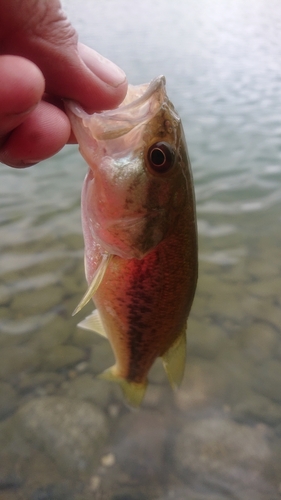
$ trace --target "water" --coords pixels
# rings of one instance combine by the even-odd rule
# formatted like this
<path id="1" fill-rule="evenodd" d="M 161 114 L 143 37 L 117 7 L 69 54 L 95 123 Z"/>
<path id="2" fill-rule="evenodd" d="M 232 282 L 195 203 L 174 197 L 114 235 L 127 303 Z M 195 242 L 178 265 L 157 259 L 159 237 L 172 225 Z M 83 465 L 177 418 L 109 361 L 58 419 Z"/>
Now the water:
<path id="1" fill-rule="evenodd" d="M 281 9 L 278 1 L 207 0 L 143 1 L 138 5 L 128 0 L 84 1 L 83 7 L 73 0 L 65 0 L 63 4 L 82 41 L 95 48 L 124 68 L 131 83 L 141 83 L 165 73 L 169 95 L 183 121 L 193 168 L 197 202 L 199 237 L 200 276 L 197 293 L 189 324 L 187 369 L 182 389 L 175 396 L 171 393 L 159 364 L 152 370 L 150 387 L 142 409 L 137 413 L 131 413 L 123 406 L 121 396 L 114 388 L 92 377 L 113 362 L 107 342 L 76 329 L 77 320 L 70 315 L 85 290 L 80 214 L 80 190 L 86 168 L 75 147 L 67 147 L 55 157 L 29 170 L 18 171 L 2 166 L 0 172 L 0 348 L 0 499 L 108 499 L 112 500 L 163 499 L 221 500 L 280 499 L 281 469 L 281 275 L 280 253 L 281 163 L 280 158 L 281 128 L 279 104 L 281 100 Z"/>

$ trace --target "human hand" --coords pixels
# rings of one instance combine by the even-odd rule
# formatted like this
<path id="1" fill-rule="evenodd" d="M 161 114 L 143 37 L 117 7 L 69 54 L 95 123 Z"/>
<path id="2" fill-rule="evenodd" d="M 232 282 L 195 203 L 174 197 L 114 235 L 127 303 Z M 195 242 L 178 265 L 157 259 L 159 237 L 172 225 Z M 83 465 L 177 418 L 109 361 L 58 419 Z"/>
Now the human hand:
<path id="1" fill-rule="evenodd" d="M 62 98 L 68 98 L 77 101 L 89 112 L 99 111 L 116 107 L 125 97 L 127 86 L 125 74 L 115 65 L 91 49 L 77 42 L 77 35 L 63 13 L 58 0 L 8 0 L 0 0 L 0 161 L 14 167 L 27 167 L 53 155 L 63 147 L 66 142 L 72 142 L 70 123 L 63 109 Z"/>

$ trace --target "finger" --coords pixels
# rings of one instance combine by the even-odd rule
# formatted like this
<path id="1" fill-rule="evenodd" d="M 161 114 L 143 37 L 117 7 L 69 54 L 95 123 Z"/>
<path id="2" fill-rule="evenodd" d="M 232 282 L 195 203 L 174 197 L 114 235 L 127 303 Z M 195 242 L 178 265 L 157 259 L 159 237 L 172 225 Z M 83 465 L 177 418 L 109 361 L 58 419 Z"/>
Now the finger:
<path id="1" fill-rule="evenodd" d="M 33 59 L 43 72 L 46 80 L 46 91 L 51 94 L 64 98 L 71 99 L 79 102 L 86 111 L 91 112 L 114 108 L 118 106 L 125 96 L 127 91 L 127 81 L 124 73 L 117 66 L 101 56 L 96 52 L 90 49 L 89 50 L 81 49 L 82 55 L 81 57 L 76 47 L 71 49 L 68 46 L 64 53 L 59 55 L 58 50 L 51 55 L 54 64 L 49 65 L 49 56 L 46 64 L 41 56 Z"/>
<path id="2" fill-rule="evenodd" d="M 44 78 L 40 70 L 32 62 L 17 56 L 0 56 L 0 145 L 6 134 L 23 122 L 39 102 L 44 91 Z"/>
<path id="3" fill-rule="evenodd" d="M 114 98 L 118 98 L 118 101 L 116 100 L 114 107 L 121 103 L 125 96 L 127 92 L 127 81 L 126 76 L 122 69 L 120 68 L 111 61 L 100 54 L 91 48 L 81 43 L 78 43 L 78 52 L 81 58 L 91 72 L 103 82 L 107 84 L 108 86 L 113 87 L 115 93 Z M 107 109 L 110 107 L 104 107 L 99 109 L 93 108 L 93 111 L 98 111 L 102 109 Z"/>
<path id="4" fill-rule="evenodd" d="M 25 8 L 19 17 L 13 10 L 10 18 L 16 28 L 8 32 L 1 42 L 0 52 L 20 55 L 31 60 L 41 69 L 46 81 L 46 91 L 51 94 L 78 101 L 87 111 L 98 111 L 115 107 L 124 99 L 127 89 L 127 82 L 124 72 L 114 64 L 103 58 L 93 50 L 89 53 L 80 55 L 77 44 L 77 34 L 59 7 L 59 2 L 38 2 L 35 10 L 30 12 L 23 23 L 22 18 Z M 42 6 L 43 12 L 39 11 Z"/>
<path id="5" fill-rule="evenodd" d="M 13 167 L 22 168 L 30 166 L 55 154 L 67 143 L 71 130 L 69 120 L 63 111 L 49 103 L 42 101 L 30 114 L 21 125 L 11 132 L 0 151 L 0 161 Z"/>

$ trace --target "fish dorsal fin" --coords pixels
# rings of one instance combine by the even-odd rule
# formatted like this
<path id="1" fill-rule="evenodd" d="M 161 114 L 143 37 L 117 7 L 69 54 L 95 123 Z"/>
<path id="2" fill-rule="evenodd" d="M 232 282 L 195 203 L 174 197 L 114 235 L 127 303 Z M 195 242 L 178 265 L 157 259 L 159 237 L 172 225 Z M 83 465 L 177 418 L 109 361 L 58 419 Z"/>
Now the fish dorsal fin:
<path id="1" fill-rule="evenodd" d="M 95 272 L 91 283 L 87 291 L 83 297 L 74 311 L 72 315 L 73 316 L 76 314 L 86 305 L 96 292 L 98 288 L 101 283 L 112 256 L 111 254 L 106 253 L 102 255 L 102 259 Z"/>
<path id="2" fill-rule="evenodd" d="M 94 310 L 92 314 L 88 316 L 77 325 L 79 327 L 83 329 L 94 331 L 102 336 L 107 338 L 107 336 L 99 313 L 97 309 L 95 310 Z"/>
<path id="3" fill-rule="evenodd" d="M 131 381 L 129 381 L 117 375 L 117 369 L 116 365 L 106 370 L 98 376 L 98 378 L 118 383 L 121 388 L 126 402 L 128 406 L 135 409 L 139 407 L 143 399 L 147 386 L 147 382 L 142 383 L 138 383 Z"/>
<path id="4" fill-rule="evenodd" d="M 186 326 L 185 326 L 177 339 L 162 357 L 163 364 L 169 380 L 170 384 L 173 389 L 177 389 L 181 383 L 184 373 L 185 366 L 186 360 Z"/>

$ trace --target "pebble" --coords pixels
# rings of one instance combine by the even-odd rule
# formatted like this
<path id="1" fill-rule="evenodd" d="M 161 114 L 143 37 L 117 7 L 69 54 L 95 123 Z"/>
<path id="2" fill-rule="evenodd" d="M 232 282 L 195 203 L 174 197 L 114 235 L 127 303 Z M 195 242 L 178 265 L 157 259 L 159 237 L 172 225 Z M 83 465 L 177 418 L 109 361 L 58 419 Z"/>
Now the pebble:
<path id="1" fill-rule="evenodd" d="M 110 402 L 111 399 L 114 392 L 117 388 L 116 385 L 106 381 L 97 379 L 93 375 L 87 374 L 83 374 L 70 381 L 67 387 L 67 396 L 71 398 L 76 398 L 80 400 L 84 400 L 92 402 L 103 408 L 106 408 Z"/>
<path id="2" fill-rule="evenodd" d="M 73 365 L 81 361 L 86 356 L 83 350 L 77 347 L 69 345 L 58 345 L 57 347 L 50 351 L 43 357 L 42 362 L 42 369 L 45 370 L 55 371 L 59 369 L 65 368 Z"/>
<path id="3" fill-rule="evenodd" d="M 115 464 L 116 460 L 115 455 L 112 453 L 108 453 L 108 454 L 101 457 L 101 465 L 105 467 L 111 467 Z"/>
<path id="4" fill-rule="evenodd" d="M 60 385 L 64 380 L 63 375 L 57 373 L 40 371 L 40 372 L 30 374 L 26 373 L 22 374 L 18 382 L 17 387 L 21 392 L 26 392 L 32 390 L 36 387 L 44 386 L 48 384 L 52 384 L 56 386 Z"/>
<path id="5" fill-rule="evenodd" d="M 20 463 L 19 457 L 12 453 L 0 453 L 0 491 L 7 490 L 14 491 L 22 485 L 24 481 L 25 477 L 25 471 L 23 466 L 23 462 Z"/>
<path id="6" fill-rule="evenodd" d="M 215 495 L 209 492 L 206 493 L 200 492 L 185 486 L 179 486 L 170 488 L 168 492 L 160 500 L 230 500 L 229 496 L 225 496 L 221 494 L 216 493 Z"/>
<path id="7" fill-rule="evenodd" d="M 175 401 L 179 409 L 185 412 L 189 412 L 191 410 L 216 404 L 223 400 L 229 386 L 228 379 L 224 370 L 210 361 L 193 358 L 188 358 L 184 377 L 179 390 L 175 394 Z"/>
<path id="8" fill-rule="evenodd" d="M 251 422 L 262 422 L 269 425 L 274 426 L 278 424 L 281 420 L 281 406 L 275 403 L 268 398 L 252 391 L 248 391 L 244 398 L 236 404 L 231 408 L 231 412 L 235 420 L 242 422 L 250 421 Z"/>
<path id="9" fill-rule="evenodd" d="M 57 306 L 62 302 L 64 293 L 63 288 L 54 284 L 49 286 L 37 289 L 24 291 L 24 293 L 18 293 L 13 299 L 11 304 L 11 308 L 14 312 L 15 316 L 21 314 L 19 315 L 29 316 L 36 315 L 44 313 Z"/>
<path id="10" fill-rule="evenodd" d="M 11 347 L 16 345 L 20 345 L 24 343 L 28 340 L 30 339 L 31 335 L 30 333 L 12 334 L 1 332 L 0 337 L 0 349 L 4 348 L 5 347 Z"/>
<path id="11" fill-rule="evenodd" d="M 78 373 L 82 373 L 88 370 L 89 366 L 89 363 L 87 361 L 83 361 L 79 363 L 78 363 L 75 368 Z"/>
<path id="12" fill-rule="evenodd" d="M 213 326 L 205 322 L 199 321 L 191 317 L 188 323 L 187 336 L 187 350 L 191 355 L 201 357 L 207 359 L 214 359 L 217 355 L 223 344 L 225 338 L 225 334 L 221 328 L 217 326 Z"/>
<path id="13" fill-rule="evenodd" d="M 30 500 L 73 500 L 74 498 L 73 493 L 67 485 L 61 484 L 50 484 L 38 488 L 31 494 Z"/>
<path id="14" fill-rule="evenodd" d="M 98 335 L 94 331 L 86 330 L 79 328 L 75 328 L 74 332 L 71 339 L 71 343 L 76 346 L 82 348 L 91 347 L 96 344 L 98 343 Z"/>
<path id="15" fill-rule="evenodd" d="M 266 319 L 269 323 L 273 325 L 275 329 L 278 333 L 280 339 L 281 329 L 281 310 L 280 303 L 278 303 L 278 301 L 271 302 L 268 301 L 263 303 L 262 307 L 258 310 L 256 311 L 255 315 L 258 320 L 263 321 Z M 280 340 L 279 343 L 280 345 Z"/>
<path id="16" fill-rule="evenodd" d="M 111 347 L 108 341 L 105 340 L 100 343 L 94 345 L 91 350 L 91 354 L 89 367 L 91 371 L 92 371 L 96 374 L 100 374 L 105 370 L 115 364 L 115 360 L 113 352 Z"/>
<path id="17" fill-rule="evenodd" d="M 189 422 L 184 425 L 177 436 L 174 452 L 174 458 L 177 470 L 183 480 L 187 481 L 189 485 L 196 484 L 204 484 L 209 491 L 219 493 L 223 490 L 228 493 L 230 499 L 233 495 L 238 499 L 250 498 L 249 491 L 256 493 L 251 497 L 260 500 L 267 497 L 262 496 L 269 487 L 264 476 L 264 470 L 269 467 L 273 459 L 269 445 L 262 429 L 249 427 L 234 422 L 229 419 L 218 416 Z"/>
<path id="18" fill-rule="evenodd" d="M 6 380 L 15 375 L 17 375 L 24 371 L 30 371 L 34 370 L 39 366 L 40 362 L 40 358 L 35 350 L 31 348 L 26 345 L 20 345 L 16 346 L 4 347 L 0 349 L 0 379 Z"/>
<path id="19" fill-rule="evenodd" d="M 101 479 L 100 476 L 95 475 L 90 478 L 89 490 L 92 492 L 96 492 L 99 488 L 101 483 Z"/>
<path id="20" fill-rule="evenodd" d="M 11 288 L 8 286 L 4 284 L 0 284 L 0 306 L 7 305 L 9 304 L 11 297 Z"/>
<path id="21" fill-rule="evenodd" d="M 76 275 L 77 274 L 68 274 L 63 276 L 62 285 L 65 290 L 67 290 L 68 294 L 71 295 L 80 294 L 82 297 L 87 287 L 86 279 Z"/>
<path id="22" fill-rule="evenodd" d="M 17 413 L 17 421 L 18 427 L 23 436 L 37 448 L 44 449 L 48 456 L 55 461 L 59 470 L 65 473 L 75 472 L 74 473 L 91 471 L 94 465 L 98 463 L 100 451 L 106 440 L 108 433 L 108 426 L 106 417 L 98 408 L 93 405 L 86 402 L 62 397 L 50 396 L 32 400 L 25 404 Z"/>
<path id="23" fill-rule="evenodd" d="M 41 352 L 46 352 L 51 350 L 58 346 L 63 344 L 67 341 L 71 334 L 71 328 L 69 328 L 68 322 L 64 319 L 58 316 L 57 316 L 38 331 L 36 333 L 33 337 L 30 343 L 31 347 Z"/>
<path id="24" fill-rule="evenodd" d="M 271 359 L 267 360 L 257 368 L 253 378 L 252 387 L 259 393 L 277 402 L 281 403 L 281 361 Z"/>
<path id="25" fill-rule="evenodd" d="M 271 358 L 273 354 L 276 350 L 278 345 L 278 336 L 276 331 L 270 324 L 263 322 L 258 322 L 254 321 L 250 326 L 242 331 L 241 342 L 241 346 L 246 355 L 255 361 L 259 363 L 267 359 Z"/>
<path id="26" fill-rule="evenodd" d="M 129 413 L 123 417 L 116 429 L 115 437 L 113 438 L 114 444 L 112 452 L 116 457 L 116 461 L 123 470 L 130 474 L 135 478 L 141 478 L 147 480 L 153 478 L 162 474 L 166 442 L 168 434 L 167 426 L 165 424 L 164 416 L 155 411 L 140 409 L 139 412 Z"/>
<path id="27" fill-rule="evenodd" d="M 253 282 L 253 283 L 247 285 L 246 291 L 251 294 L 254 295 L 265 298 L 279 296 L 279 295 L 281 288 L 281 279 L 279 276 L 268 279 L 268 276 L 266 276 L 265 279 Z"/>
<path id="28" fill-rule="evenodd" d="M 0 324 L 5 324 L 5 320 L 10 318 L 10 311 L 9 307 L 2 307 L 4 306 L 0 307 Z"/>
<path id="29" fill-rule="evenodd" d="M 13 387 L 7 383 L 1 382 L 0 383 L 0 420 L 4 418 L 13 412 L 16 408 L 18 403 L 17 400 L 17 394 Z"/>

